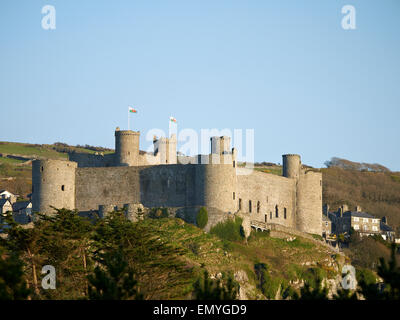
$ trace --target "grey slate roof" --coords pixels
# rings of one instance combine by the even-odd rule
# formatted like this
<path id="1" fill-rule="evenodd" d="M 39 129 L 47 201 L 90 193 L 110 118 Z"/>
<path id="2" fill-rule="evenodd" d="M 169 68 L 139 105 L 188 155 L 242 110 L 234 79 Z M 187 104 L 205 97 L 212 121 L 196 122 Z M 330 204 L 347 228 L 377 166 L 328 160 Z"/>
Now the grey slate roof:
<path id="1" fill-rule="evenodd" d="M 375 218 L 375 217 L 365 212 L 348 211 L 344 213 L 343 212 L 343 216 L 348 217 L 353 217 L 370 218 Z"/>
<path id="2" fill-rule="evenodd" d="M 380 227 L 382 231 L 391 232 L 395 231 L 391 228 L 391 227 L 384 223 L 381 223 Z"/>
<path id="3" fill-rule="evenodd" d="M 13 205 L 12 203 L 13 211 L 19 211 L 19 210 L 27 208 L 27 206 L 32 202 L 28 201 L 21 201 L 17 202 L 16 201 Z"/>
<path id="4" fill-rule="evenodd" d="M 0 207 L 3 207 L 6 202 L 10 202 L 9 201 L 8 199 L 0 199 Z"/>

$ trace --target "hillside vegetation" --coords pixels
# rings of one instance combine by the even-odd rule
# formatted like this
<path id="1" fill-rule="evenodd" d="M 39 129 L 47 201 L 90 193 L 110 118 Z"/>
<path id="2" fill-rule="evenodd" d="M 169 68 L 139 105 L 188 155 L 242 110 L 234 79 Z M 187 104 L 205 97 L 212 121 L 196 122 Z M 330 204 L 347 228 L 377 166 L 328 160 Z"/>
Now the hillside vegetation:
<path id="1" fill-rule="evenodd" d="M 122 259 L 121 267 L 127 272 L 132 271 L 141 297 L 145 299 L 188 299 L 193 298 L 194 283 L 206 269 L 212 278 L 217 278 L 229 273 L 240 286 L 240 298 L 255 299 L 276 298 L 293 282 L 298 283 L 302 280 L 313 280 L 313 274 L 328 278 L 335 278 L 344 261 L 341 256 L 334 255 L 330 249 L 313 241 L 299 237 L 292 241 L 288 241 L 269 237 L 267 233 L 253 233 L 248 241 L 241 237 L 234 240 L 224 239 L 224 224 L 220 225 L 218 236 L 205 232 L 201 229 L 178 218 L 150 218 L 134 223 L 127 220 L 121 212 L 112 213 L 106 218 L 90 222 L 68 210 L 59 210 L 55 217 L 44 217 L 35 223 L 35 228 L 26 229 L 16 226 L 9 230 L 9 240 L 0 241 L 0 252 L 11 252 L 18 253 L 24 264 L 24 277 L 32 290 L 31 297 L 35 299 L 87 299 L 91 297 L 88 291 L 87 275 L 95 275 L 96 261 L 102 264 L 107 254 L 112 254 L 117 262 Z M 48 264 L 53 265 L 57 271 L 57 290 L 40 289 L 41 267 Z M 261 264 L 267 271 L 268 283 L 263 289 L 257 276 L 257 268 Z M 239 234 L 239 228 L 232 231 Z"/>

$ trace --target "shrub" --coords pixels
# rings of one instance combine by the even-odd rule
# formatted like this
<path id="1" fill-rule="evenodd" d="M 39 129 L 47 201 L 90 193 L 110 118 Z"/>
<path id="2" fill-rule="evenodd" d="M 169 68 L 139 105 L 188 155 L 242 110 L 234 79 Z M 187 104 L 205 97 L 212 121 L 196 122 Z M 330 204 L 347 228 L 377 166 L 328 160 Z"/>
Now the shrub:
<path id="1" fill-rule="evenodd" d="M 210 233 L 215 235 L 224 240 L 235 241 L 239 241 L 243 240 L 244 237 L 241 231 L 241 229 L 242 219 L 237 217 L 236 216 L 235 220 L 229 219 L 223 222 L 221 222 L 216 225 L 212 228 L 211 227 Z"/>
<path id="2" fill-rule="evenodd" d="M 269 272 L 269 268 L 267 264 L 263 263 L 255 263 L 254 268 L 257 280 L 258 281 L 257 286 L 265 296 L 269 299 L 275 299 L 277 291 L 281 286 L 285 287 L 281 278 L 277 277 L 272 277 Z"/>
<path id="3" fill-rule="evenodd" d="M 158 219 L 161 218 L 167 218 L 169 215 L 168 209 L 166 208 L 152 208 L 149 215 L 150 218 Z"/>
<path id="4" fill-rule="evenodd" d="M 208 219 L 208 213 L 205 207 L 201 207 L 199 211 L 196 218 L 196 223 L 198 227 L 202 229 L 207 225 Z"/>

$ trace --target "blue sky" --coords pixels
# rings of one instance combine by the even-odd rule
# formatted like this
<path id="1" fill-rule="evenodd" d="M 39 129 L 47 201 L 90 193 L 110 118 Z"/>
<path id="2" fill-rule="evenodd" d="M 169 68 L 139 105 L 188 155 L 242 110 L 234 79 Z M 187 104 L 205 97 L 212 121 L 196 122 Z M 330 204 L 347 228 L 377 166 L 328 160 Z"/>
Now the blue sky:
<path id="1" fill-rule="evenodd" d="M 208 1 L 166 0 L 152 1 L 66 1 L 1 0 L 0 7 L 0 106 L 3 121 L 0 126 L 0 141 L 39 143 L 65 142 L 71 144 L 86 144 L 114 147 L 114 129 L 118 126 L 126 130 L 128 105 L 134 105 L 140 112 L 130 118 L 133 128 L 142 132 L 142 149 L 147 149 L 148 143 L 144 138 L 146 131 L 155 127 L 168 131 L 168 119 L 171 114 L 178 120 L 178 129 L 191 128 L 200 133 L 200 129 L 255 129 L 255 161 L 280 162 L 283 153 L 300 153 L 303 163 L 322 168 L 324 162 L 334 156 L 356 161 L 382 164 L 393 170 L 400 171 L 400 89 L 400 2 L 396 0 L 371 1 L 367 0 L 325 1 L 316 0 L 242 1 L 230 0 Z M 43 30 L 41 8 L 48 3 L 56 8 L 56 30 Z M 350 4 L 356 8 L 356 30 L 343 30 L 341 7 Z"/>

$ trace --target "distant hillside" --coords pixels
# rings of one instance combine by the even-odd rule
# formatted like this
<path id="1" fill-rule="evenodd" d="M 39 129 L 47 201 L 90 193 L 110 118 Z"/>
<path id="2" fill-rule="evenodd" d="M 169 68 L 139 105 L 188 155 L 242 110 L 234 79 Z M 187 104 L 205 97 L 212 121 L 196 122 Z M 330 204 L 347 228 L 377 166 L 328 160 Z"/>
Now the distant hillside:
<path id="1" fill-rule="evenodd" d="M 399 230 L 400 224 L 400 172 L 370 172 L 354 170 L 348 170 L 336 167 L 321 169 L 323 174 L 323 202 L 329 204 L 331 208 L 337 208 L 342 204 L 347 204 L 351 208 L 360 205 L 363 210 L 379 217 L 387 216 L 389 224 Z"/>
<path id="2" fill-rule="evenodd" d="M 114 151 L 106 148 L 84 145 L 86 146 L 71 146 L 67 144 L 58 142 L 50 145 L 48 144 L 33 144 L 9 142 L 0 142 L 0 189 L 6 189 L 25 198 L 31 191 L 31 163 L 32 159 L 68 159 L 68 152 L 95 153 L 97 152 L 110 153 Z"/>
<path id="3" fill-rule="evenodd" d="M 378 164 L 359 163 L 337 158 L 333 158 L 326 162 L 327 168 L 320 169 L 323 176 L 323 203 L 327 203 L 330 206 L 331 210 L 335 210 L 343 204 L 347 204 L 349 208 L 353 208 L 357 205 L 361 206 L 363 210 L 379 217 L 387 216 L 389 224 L 395 229 L 400 232 L 400 172 L 392 172 L 387 168 Z M 255 169 L 262 172 L 280 175 L 282 174 L 282 166 L 270 163 L 255 163 Z"/>

